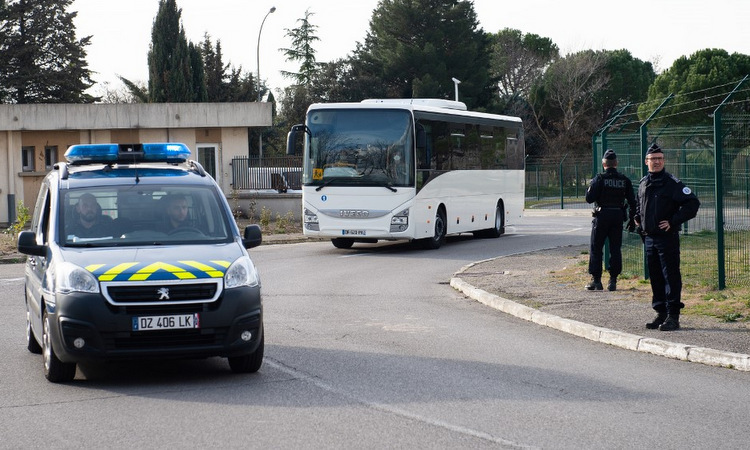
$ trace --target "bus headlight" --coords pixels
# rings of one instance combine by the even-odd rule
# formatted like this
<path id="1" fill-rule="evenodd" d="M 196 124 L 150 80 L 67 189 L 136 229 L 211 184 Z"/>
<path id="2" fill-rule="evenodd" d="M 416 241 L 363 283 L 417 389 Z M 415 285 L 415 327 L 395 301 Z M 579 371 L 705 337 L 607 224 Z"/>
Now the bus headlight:
<path id="1" fill-rule="evenodd" d="M 390 226 L 390 232 L 401 232 L 405 231 L 408 227 L 408 223 L 409 209 L 407 208 L 392 216 Z"/>
<path id="2" fill-rule="evenodd" d="M 304 210 L 303 220 L 305 228 L 312 231 L 319 231 L 319 221 L 317 215 L 306 208 Z"/>

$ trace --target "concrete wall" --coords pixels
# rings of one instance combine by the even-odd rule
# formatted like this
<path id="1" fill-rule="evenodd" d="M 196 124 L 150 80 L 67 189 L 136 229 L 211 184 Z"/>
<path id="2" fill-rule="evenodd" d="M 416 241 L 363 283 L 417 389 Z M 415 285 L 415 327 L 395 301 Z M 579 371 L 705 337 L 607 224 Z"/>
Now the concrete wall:
<path id="1" fill-rule="evenodd" d="M 170 103 L 136 104 L 0 104 L 0 122 L 4 130 L 18 131 L 25 130 L 85 130 L 108 129 L 165 128 L 175 129 L 184 128 L 236 127 L 272 126 L 271 103 L 248 102 L 246 103 Z"/>
<path id="2" fill-rule="evenodd" d="M 251 192 L 233 193 L 227 197 L 230 205 L 235 212 L 238 208 L 244 213 L 246 217 L 258 220 L 264 207 L 271 212 L 271 220 L 275 220 L 277 216 L 285 217 L 291 211 L 295 221 L 301 221 L 302 211 L 302 197 L 301 193 Z"/>

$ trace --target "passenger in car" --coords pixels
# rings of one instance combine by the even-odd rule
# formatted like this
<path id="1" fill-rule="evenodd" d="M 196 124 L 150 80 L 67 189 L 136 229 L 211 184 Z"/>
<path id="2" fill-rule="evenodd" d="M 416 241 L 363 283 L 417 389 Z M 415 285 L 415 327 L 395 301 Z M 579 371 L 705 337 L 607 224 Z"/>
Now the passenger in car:
<path id="1" fill-rule="evenodd" d="M 67 235 L 85 238 L 91 238 L 113 236 L 114 232 L 113 219 L 106 215 L 102 214 L 102 208 L 98 203 L 94 195 L 86 193 L 79 198 L 75 208 L 75 213 L 72 222 L 66 225 Z"/>

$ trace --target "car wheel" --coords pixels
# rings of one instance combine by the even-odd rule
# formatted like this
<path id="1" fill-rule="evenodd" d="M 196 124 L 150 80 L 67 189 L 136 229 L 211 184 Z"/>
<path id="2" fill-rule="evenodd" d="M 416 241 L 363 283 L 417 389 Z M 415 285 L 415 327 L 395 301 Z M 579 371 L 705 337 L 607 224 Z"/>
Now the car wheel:
<path id="1" fill-rule="evenodd" d="M 31 323 L 31 313 L 27 303 L 26 312 L 26 329 L 27 347 L 28 351 L 34 354 L 42 354 L 42 348 L 36 339 L 33 334 Z"/>
<path id="2" fill-rule="evenodd" d="M 254 352 L 246 355 L 234 357 L 228 357 L 228 362 L 232 371 L 236 373 L 253 373 L 258 371 L 262 364 L 264 353 L 264 333 L 263 333 L 258 347 Z"/>
<path id="3" fill-rule="evenodd" d="M 335 247 L 341 249 L 348 249 L 352 248 L 354 242 L 352 239 L 336 238 L 335 238 L 331 240 L 331 241 L 334 246 Z"/>
<path id="4" fill-rule="evenodd" d="M 76 371 L 76 363 L 65 363 L 59 360 L 54 352 L 51 342 L 50 334 L 51 326 L 47 311 L 43 312 L 43 327 L 42 344 L 44 367 L 44 376 L 51 382 L 58 383 L 71 381 L 74 379 Z"/>

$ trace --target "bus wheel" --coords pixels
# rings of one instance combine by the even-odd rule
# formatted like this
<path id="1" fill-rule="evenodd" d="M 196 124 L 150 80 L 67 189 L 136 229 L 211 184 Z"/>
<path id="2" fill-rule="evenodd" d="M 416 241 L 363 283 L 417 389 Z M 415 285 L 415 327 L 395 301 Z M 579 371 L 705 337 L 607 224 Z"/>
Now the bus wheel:
<path id="1" fill-rule="evenodd" d="M 503 206 L 499 203 L 496 207 L 494 226 L 495 227 L 487 229 L 474 232 L 474 236 L 480 238 L 496 238 L 500 236 L 505 233 L 504 219 L 505 215 Z"/>
<path id="2" fill-rule="evenodd" d="M 445 209 L 440 208 L 435 218 L 434 233 L 433 237 L 423 240 L 424 248 L 429 249 L 438 249 L 445 242 L 447 231 L 447 223 Z"/>
<path id="3" fill-rule="evenodd" d="M 335 247 L 341 249 L 348 249 L 352 248 L 354 241 L 351 239 L 339 238 L 335 238 L 331 240 L 331 241 L 334 246 Z"/>

